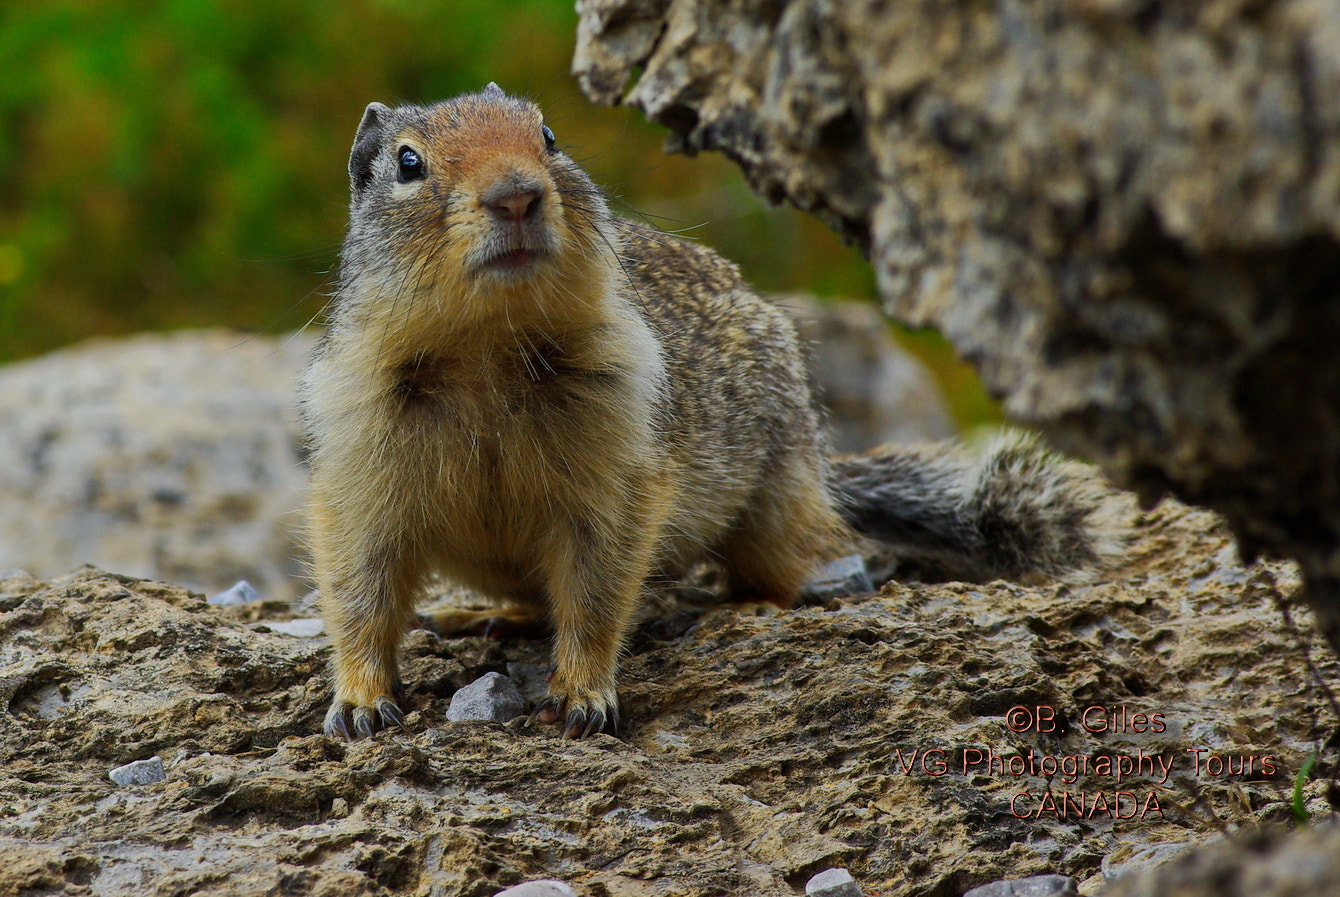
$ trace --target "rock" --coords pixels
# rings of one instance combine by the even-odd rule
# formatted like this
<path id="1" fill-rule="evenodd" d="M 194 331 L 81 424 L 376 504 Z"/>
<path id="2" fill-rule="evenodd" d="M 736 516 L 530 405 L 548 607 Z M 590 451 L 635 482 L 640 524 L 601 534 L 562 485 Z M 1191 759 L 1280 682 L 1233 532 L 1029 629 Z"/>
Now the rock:
<path id="1" fill-rule="evenodd" d="M 296 618 L 288 621 L 265 621 L 262 625 L 273 631 L 291 636 L 303 638 L 311 638 L 324 634 L 324 621 L 319 618 Z"/>
<path id="2" fill-rule="evenodd" d="M 801 601 L 809 603 L 822 603 L 832 599 L 874 591 L 874 586 L 862 555 L 851 555 L 825 564 L 802 588 Z"/>
<path id="3" fill-rule="evenodd" d="M 453 695 L 446 715 L 448 720 L 453 722 L 474 721 L 506 722 L 524 714 L 526 704 L 516 684 L 507 676 L 491 671 L 460 689 Z"/>
<path id="4" fill-rule="evenodd" d="M 1060 875 L 1042 875 L 1020 879 L 996 881 L 972 889 L 965 893 L 962 897 L 1078 897 L 1077 885 L 1073 879 Z"/>
<path id="5" fill-rule="evenodd" d="M 811 877 L 805 885 L 805 892 L 808 897 L 863 897 L 863 891 L 845 868 L 830 868 Z"/>
<path id="6" fill-rule="evenodd" d="M 674 641 L 634 639 L 621 659 L 622 738 L 572 742 L 549 726 L 446 725 L 447 695 L 490 669 L 536 669 L 549 661 L 546 638 L 418 640 L 401 657 L 409 732 L 347 744 L 317 735 L 332 696 L 325 640 L 284 636 L 176 586 L 88 569 L 55 580 L 9 579 L 0 588 L 0 792 L 8 800 L 0 817 L 0 893 L 160 893 L 272 893 L 308 897 L 414 891 L 490 895 L 540 874 L 570 881 L 584 894 L 674 893 L 692 897 L 791 895 L 816 870 L 857 863 L 866 894 L 953 895 L 971 883 L 1051 871 L 1092 882 L 1106 852 L 1178 842 L 1193 852 L 1219 834 L 1172 806 L 1194 792 L 1200 819 L 1240 820 L 1241 829 L 1290 821 L 1292 779 L 1332 723 L 1319 690 L 1307 679 L 1306 645 L 1277 626 L 1277 609 L 1299 587 L 1296 569 L 1272 562 L 1243 569 L 1222 526 L 1210 514 L 1167 503 L 1146 516 L 1126 563 L 1092 584 L 892 584 L 829 609 L 804 607 L 761 617 L 718 607 Z M 1129 756 L 1140 750 L 1176 758 L 1165 792 L 1145 776 L 1123 781 L 1123 790 L 1174 796 L 1142 818 L 1060 817 L 1040 809 L 1043 795 L 1110 795 L 1111 778 L 1013 775 L 953 768 L 959 747 Z M 1335 842 L 1303 840 L 1287 862 L 1263 860 L 1286 841 L 1222 856 L 1207 868 L 1255 889 L 1227 897 L 1279 897 L 1340 893 Z M 167 784 L 106 793 L 108 757 L 175 757 Z M 1163 714 L 1167 731 L 1089 733 L 1076 723 L 1089 705 Z M 1273 757 L 1274 774 L 1195 775 L 1187 747 L 1204 747 L 1225 758 Z M 1070 729 L 1063 737 L 1011 732 L 1006 717 L 1014 707 L 1053 706 Z M 1313 649 L 1311 659 L 1328 682 L 1340 677 L 1340 663 Z M 1307 793 L 1316 818 L 1326 814 L 1324 780 Z M 928 750 L 944 750 L 949 766 L 941 774 Z"/>
<path id="7" fill-rule="evenodd" d="M 956 431 L 937 384 L 922 364 L 894 341 L 887 321 L 872 303 L 840 300 L 817 301 L 806 294 L 781 294 L 774 299 L 789 311 L 797 323 L 801 341 L 809 350 L 810 381 L 817 400 L 824 409 L 835 449 L 842 452 L 859 452 L 883 443 L 936 441 L 953 436 Z"/>
<path id="8" fill-rule="evenodd" d="M 1115 851 L 1104 856 L 1100 866 L 1102 876 L 1106 879 L 1115 879 L 1157 867 L 1189 852 L 1192 846 L 1184 843 L 1164 843 L 1144 845 L 1123 845 Z"/>
<path id="9" fill-rule="evenodd" d="M 188 331 L 92 341 L 0 369 L 0 513 L 0 566 L 24 565 L 40 576 L 57 575 L 82 562 L 178 582 L 212 595 L 243 578 L 269 598 L 288 601 L 302 594 L 303 553 L 297 536 L 307 478 L 294 398 L 294 381 L 314 341 L 307 335 L 273 339 L 222 331 Z"/>
<path id="10" fill-rule="evenodd" d="M 143 760 L 135 761 L 113 769 L 108 773 L 108 777 L 116 784 L 122 787 L 143 785 L 166 781 L 167 777 L 161 757 L 154 756 Z"/>
<path id="11" fill-rule="evenodd" d="M 1323 826 L 1307 827 L 1291 832 L 1280 829 L 1238 832 L 1213 844 L 1189 851 L 1185 855 L 1162 866 L 1119 878 L 1101 889 L 1100 897 L 1163 897 L 1174 894 L 1178 897 L 1310 897 L 1340 893 L 1340 828 L 1333 822 Z"/>
<path id="12" fill-rule="evenodd" d="M 228 606 L 240 605 L 262 601 L 262 597 L 250 583 L 245 580 L 240 580 L 226 590 L 208 598 L 208 602 L 215 605 Z"/>
<path id="13" fill-rule="evenodd" d="M 577 893 L 565 882 L 549 879 L 551 880 L 539 880 L 522 883 L 498 892 L 494 897 L 577 897 Z"/>
<path id="14" fill-rule="evenodd" d="M 967 0 L 892 5 L 875 0 L 797 0 L 782 7 L 717 0 L 582 0 L 574 72 L 587 96 L 606 103 L 626 102 L 672 130 L 671 146 L 690 153 L 718 149 L 739 163 L 756 191 L 814 213 L 870 255 L 888 313 L 909 326 L 936 326 L 975 367 L 1012 415 L 1044 430 L 1061 448 L 1095 458 L 1114 479 L 1152 502 L 1167 491 L 1225 514 L 1249 557 L 1262 552 L 1299 559 L 1322 630 L 1340 651 L 1340 352 L 1340 40 L 1340 21 L 1330 0 L 1301 0 L 1264 17 L 1249 4 L 1217 3 L 1188 8 L 1102 0 L 983 7 Z"/>

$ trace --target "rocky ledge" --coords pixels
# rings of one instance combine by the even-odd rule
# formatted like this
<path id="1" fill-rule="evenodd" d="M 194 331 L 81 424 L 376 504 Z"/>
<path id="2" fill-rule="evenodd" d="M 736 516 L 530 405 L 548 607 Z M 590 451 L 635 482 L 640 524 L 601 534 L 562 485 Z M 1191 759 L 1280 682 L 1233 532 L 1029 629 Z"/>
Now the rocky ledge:
<path id="1" fill-rule="evenodd" d="M 1091 895 L 1118 877 L 1117 895 L 1168 893 L 1139 885 L 1142 872 L 1194 845 L 1236 835 L 1207 874 L 1269 858 L 1272 885 L 1241 893 L 1259 897 L 1327 893 L 1340 889 L 1340 837 L 1318 828 L 1306 864 L 1270 853 L 1268 830 L 1294 824 L 1294 777 L 1337 721 L 1320 685 L 1340 685 L 1340 672 L 1293 603 L 1299 579 L 1290 565 L 1240 566 L 1227 533 L 1210 514 L 1166 503 L 1147 515 L 1128 562 L 1101 582 L 1081 585 L 904 585 L 774 615 L 683 608 L 640 630 L 623 667 L 624 737 L 567 742 L 546 726 L 447 720 L 452 692 L 490 672 L 508 676 L 531 702 L 543 687 L 546 646 L 541 640 L 438 639 L 423 631 L 410 634 L 404 659 L 409 729 L 349 745 L 316 734 L 328 699 L 325 639 L 283 634 L 278 606 L 219 606 L 179 587 L 88 569 L 49 581 L 12 571 L 0 577 L 0 830 L 0 895 L 456 894 L 483 897 L 529 879 L 562 879 L 580 895 L 793 895 L 832 867 L 845 867 L 865 894 L 953 897 L 995 880 L 1059 873 Z M 1297 799 L 1314 824 L 1330 815 L 1325 782 L 1306 782 Z"/>

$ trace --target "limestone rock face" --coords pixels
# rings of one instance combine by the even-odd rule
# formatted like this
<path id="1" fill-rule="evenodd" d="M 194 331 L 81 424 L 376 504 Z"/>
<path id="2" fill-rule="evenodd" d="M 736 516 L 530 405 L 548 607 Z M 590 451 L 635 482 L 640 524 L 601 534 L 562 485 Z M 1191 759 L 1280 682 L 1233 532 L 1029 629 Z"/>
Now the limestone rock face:
<path id="1" fill-rule="evenodd" d="M 737 161 L 758 191 L 813 212 L 866 250 L 877 269 L 887 310 L 902 322 L 937 326 L 980 371 L 1014 416 L 1043 427 L 1061 447 L 1095 457 L 1115 479 L 1153 498 L 1167 490 L 1226 514 L 1248 555 L 1262 549 L 1299 558 L 1332 645 L 1340 646 L 1340 244 L 1340 8 L 1333 0 L 1245 4 L 1221 0 L 1181 4 L 1070 0 L 984 5 L 963 0 L 887 3 L 880 0 L 802 0 L 782 5 L 716 0 L 581 0 L 575 71 L 587 95 L 602 102 L 628 102 L 671 129 L 672 149 L 721 150 Z"/>

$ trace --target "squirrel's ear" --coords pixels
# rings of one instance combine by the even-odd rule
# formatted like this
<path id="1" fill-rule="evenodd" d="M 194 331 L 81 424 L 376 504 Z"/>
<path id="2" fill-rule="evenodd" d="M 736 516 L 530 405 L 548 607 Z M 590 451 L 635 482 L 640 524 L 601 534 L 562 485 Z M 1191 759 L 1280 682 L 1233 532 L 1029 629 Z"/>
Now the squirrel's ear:
<path id="1" fill-rule="evenodd" d="M 491 81 L 486 86 L 482 92 L 482 95 L 490 99 L 505 99 L 506 94 L 496 83 Z"/>
<path id="2" fill-rule="evenodd" d="M 372 163 L 380 144 L 383 127 L 391 111 L 389 107 L 379 102 L 373 102 L 367 106 L 357 131 L 349 160 L 349 171 L 352 191 L 359 193 L 372 179 Z"/>

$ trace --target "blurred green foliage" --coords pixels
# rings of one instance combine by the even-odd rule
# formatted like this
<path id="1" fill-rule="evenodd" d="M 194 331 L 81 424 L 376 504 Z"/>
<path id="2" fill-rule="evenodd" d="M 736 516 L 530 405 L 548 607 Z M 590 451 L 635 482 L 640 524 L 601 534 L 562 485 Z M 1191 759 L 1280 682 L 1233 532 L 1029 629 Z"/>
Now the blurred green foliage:
<path id="1" fill-rule="evenodd" d="M 765 290 L 805 289 L 825 295 L 874 296 L 871 268 L 814 219 L 789 209 L 770 209 L 748 189 L 735 166 L 716 155 L 691 160 L 662 153 L 663 132 L 630 110 L 597 108 L 583 98 L 568 73 L 577 24 L 572 0 L 456 0 L 435 4 L 373 0 L 325 5 L 297 0 L 105 0 L 43 1 L 0 6 L 0 295 L 0 361 L 24 357 L 95 334 L 216 324 L 279 333 L 307 324 L 323 307 L 345 222 L 346 154 L 362 109 L 369 100 L 426 102 L 479 88 L 489 80 L 539 101 L 561 144 L 613 195 L 616 208 L 702 240 L 739 262 L 753 282 Z M 950 388 L 957 418 L 965 425 L 996 416 L 975 380 L 935 336 L 904 336 Z"/>

